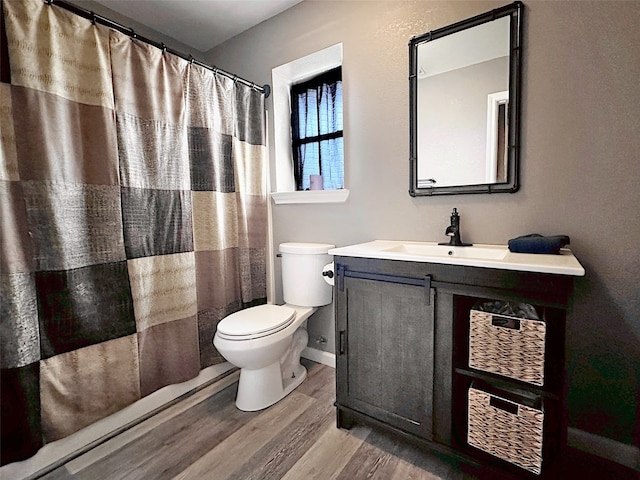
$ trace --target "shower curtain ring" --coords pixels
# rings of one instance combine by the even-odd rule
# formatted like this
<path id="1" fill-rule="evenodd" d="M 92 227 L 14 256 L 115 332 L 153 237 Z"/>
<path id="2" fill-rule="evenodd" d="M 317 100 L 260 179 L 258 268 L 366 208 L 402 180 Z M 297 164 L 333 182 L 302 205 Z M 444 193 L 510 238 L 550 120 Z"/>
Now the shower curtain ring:
<path id="1" fill-rule="evenodd" d="M 45 4 L 47 5 L 51 5 L 53 4 L 53 0 L 45 0 Z"/>
<path id="2" fill-rule="evenodd" d="M 167 52 L 167 47 L 165 43 L 163 41 L 161 44 L 162 50 L 162 52 L 163 54 Z"/>
<path id="3" fill-rule="evenodd" d="M 96 25 L 96 16 L 94 12 L 92 11 L 90 11 L 91 19 L 90 18 L 92 25 Z"/>
<path id="4" fill-rule="evenodd" d="M 134 29 L 130 27 L 129 26 L 130 34 L 132 41 L 137 39 L 137 35 L 134 30 Z"/>
<path id="5" fill-rule="evenodd" d="M 189 56 L 189 60 L 190 64 L 193 64 L 195 60 L 193 56 L 190 53 Z"/>

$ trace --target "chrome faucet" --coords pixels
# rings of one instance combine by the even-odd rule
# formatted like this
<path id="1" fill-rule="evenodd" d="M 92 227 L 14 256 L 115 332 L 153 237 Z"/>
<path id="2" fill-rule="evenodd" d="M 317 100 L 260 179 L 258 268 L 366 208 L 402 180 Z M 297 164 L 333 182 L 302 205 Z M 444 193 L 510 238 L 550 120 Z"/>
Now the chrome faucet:
<path id="1" fill-rule="evenodd" d="M 457 208 L 453 208 L 453 210 L 450 219 L 450 226 L 447 227 L 444 234 L 450 237 L 449 242 L 445 242 L 439 243 L 439 245 L 458 246 L 472 246 L 472 243 L 465 243 L 461 241 L 460 234 L 460 217 L 457 211 Z"/>

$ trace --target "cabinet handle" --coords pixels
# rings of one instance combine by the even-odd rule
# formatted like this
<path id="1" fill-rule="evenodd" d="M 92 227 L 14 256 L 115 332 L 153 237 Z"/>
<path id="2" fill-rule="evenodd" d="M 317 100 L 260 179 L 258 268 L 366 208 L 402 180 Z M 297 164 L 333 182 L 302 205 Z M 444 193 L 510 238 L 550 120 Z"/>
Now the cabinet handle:
<path id="1" fill-rule="evenodd" d="M 335 263 L 335 275 L 336 273 L 338 279 L 337 283 L 338 289 L 340 292 L 344 291 L 345 266 L 341 264 L 337 263 L 336 265 Z"/>
<path id="2" fill-rule="evenodd" d="M 426 305 L 430 305 L 431 303 L 431 279 L 432 281 L 431 275 L 425 275 L 424 282 L 425 291 L 426 299 Z"/>
<path id="3" fill-rule="evenodd" d="M 345 353 L 345 330 L 343 330 L 339 332 L 339 354 L 342 355 Z"/>

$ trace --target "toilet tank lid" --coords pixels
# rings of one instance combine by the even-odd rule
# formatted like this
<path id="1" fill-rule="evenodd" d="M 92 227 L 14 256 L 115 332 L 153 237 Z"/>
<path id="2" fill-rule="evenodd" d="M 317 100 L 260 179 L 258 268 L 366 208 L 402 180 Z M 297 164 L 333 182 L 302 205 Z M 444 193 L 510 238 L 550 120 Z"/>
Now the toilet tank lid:
<path id="1" fill-rule="evenodd" d="M 336 247 L 332 244 L 320 243 L 313 243 L 291 242 L 287 242 L 279 245 L 279 249 L 280 253 L 297 254 L 326 254 L 331 249 Z"/>

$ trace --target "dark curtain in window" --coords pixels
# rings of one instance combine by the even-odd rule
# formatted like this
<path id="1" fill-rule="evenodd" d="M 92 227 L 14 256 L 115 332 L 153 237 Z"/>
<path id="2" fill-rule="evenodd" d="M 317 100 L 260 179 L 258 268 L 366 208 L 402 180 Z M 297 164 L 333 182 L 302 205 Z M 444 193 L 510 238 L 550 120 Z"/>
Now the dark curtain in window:
<path id="1" fill-rule="evenodd" d="M 292 86 L 292 129 L 294 172 L 297 190 L 309 190 L 309 175 L 318 174 L 323 176 L 325 191 L 344 188 L 343 143 L 342 94 L 341 66 L 300 84 Z"/>

